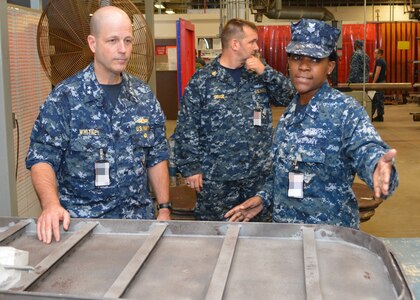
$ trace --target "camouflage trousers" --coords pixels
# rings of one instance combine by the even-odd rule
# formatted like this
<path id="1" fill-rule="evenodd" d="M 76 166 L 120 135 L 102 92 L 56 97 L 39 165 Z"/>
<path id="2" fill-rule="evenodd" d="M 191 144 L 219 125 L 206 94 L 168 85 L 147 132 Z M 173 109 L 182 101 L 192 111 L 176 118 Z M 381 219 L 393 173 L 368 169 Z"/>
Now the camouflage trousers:
<path id="1" fill-rule="evenodd" d="M 249 198 L 255 196 L 257 192 L 261 190 L 265 182 L 266 176 L 260 176 L 236 181 L 214 181 L 203 179 L 203 187 L 199 194 L 197 192 L 197 202 L 195 211 L 196 219 L 206 221 L 228 221 L 224 218 L 224 214 L 236 205 L 240 204 Z M 264 209 L 261 213 L 252 219 L 253 222 L 271 222 L 271 209 Z"/>

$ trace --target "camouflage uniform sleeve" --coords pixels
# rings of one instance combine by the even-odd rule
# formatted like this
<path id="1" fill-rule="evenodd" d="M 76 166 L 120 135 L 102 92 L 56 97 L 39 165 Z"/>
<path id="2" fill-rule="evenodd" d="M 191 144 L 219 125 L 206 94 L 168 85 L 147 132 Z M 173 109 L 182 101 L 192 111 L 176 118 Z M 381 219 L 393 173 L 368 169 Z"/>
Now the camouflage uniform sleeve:
<path id="1" fill-rule="evenodd" d="M 55 100 L 61 96 L 50 95 L 41 107 L 39 114 L 36 120 L 31 134 L 29 150 L 26 159 L 26 166 L 28 170 L 37 163 L 41 162 L 45 162 L 51 165 L 55 172 L 57 172 L 61 162 L 63 152 L 66 150 L 69 139 L 68 119 L 70 114 L 69 108 L 65 106 L 66 101 L 57 101 Z"/>
<path id="2" fill-rule="evenodd" d="M 154 120 L 153 129 L 155 137 L 154 145 L 150 149 L 147 154 L 146 159 L 146 164 L 147 168 L 152 167 L 157 164 L 169 158 L 169 149 L 165 131 L 165 116 L 163 111 L 159 103 L 156 98 L 150 89 L 149 96 L 153 98 L 154 107 L 152 109 L 153 118 Z"/>
<path id="3" fill-rule="evenodd" d="M 349 75 L 347 82 L 353 83 L 356 82 L 355 75 L 355 71 L 356 71 L 354 66 L 356 65 L 356 58 L 354 54 L 351 58 L 350 62 L 350 66 Z"/>
<path id="4" fill-rule="evenodd" d="M 344 120 L 344 125 L 343 149 L 345 156 L 352 158 L 352 168 L 362 180 L 366 182 L 371 189 L 373 189 L 373 175 L 379 160 L 384 154 L 390 150 L 389 146 L 383 142 L 378 133 L 370 121 L 366 112 L 362 106 L 358 105 L 353 109 L 348 109 Z M 398 184 L 398 176 L 394 162 L 389 189 L 389 194 L 386 198 L 393 194 Z"/>
<path id="5" fill-rule="evenodd" d="M 270 101 L 272 105 L 279 106 L 286 106 L 290 103 L 294 96 L 296 92 L 292 84 L 290 79 L 282 74 L 282 73 L 277 71 L 268 65 L 266 65 L 262 77 L 270 96 Z"/>
<path id="6" fill-rule="evenodd" d="M 185 178 L 196 174 L 201 173 L 200 157 L 202 156 L 199 140 L 199 133 L 200 123 L 201 107 L 200 98 L 202 95 L 200 92 L 200 82 L 197 73 L 193 77 L 187 86 L 184 93 L 183 99 L 178 117 L 175 134 L 175 142 L 174 157 L 175 163 L 178 169 Z"/>
<path id="7" fill-rule="evenodd" d="M 348 80 L 348 82 L 354 83 L 358 83 L 364 81 L 360 79 L 362 78 L 363 78 L 363 70 L 364 69 L 360 70 L 360 66 L 363 66 L 363 57 L 361 56 L 357 53 L 355 53 L 352 57 L 350 63 L 350 72 Z M 360 78 L 360 71 L 362 71 L 362 77 Z"/>
<path id="8" fill-rule="evenodd" d="M 364 69 L 365 75 L 365 82 L 368 83 L 369 81 L 369 73 L 370 59 L 368 55 L 366 53 L 364 56 L 366 66 L 365 64 L 365 71 Z"/>
<path id="9" fill-rule="evenodd" d="M 270 173 L 266 180 L 262 190 L 256 193 L 256 195 L 261 197 L 264 208 L 269 208 L 272 206 L 274 199 L 274 191 L 275 187 L 274 185 L 275 171 L 276 167 L 274 164 L 276 160 L 275 156 L 278 151 L 279 145 L 279 138 L 283 129 L 278 123 L 274 134 L 273 141 L 271 148 L 270 155 L 271 159 L 273 162 Z"/>
<path id="10" fill-rule="evenodd" d="M 274 178 L 272 173 L 272 171 L 268 177 L 267 178 L 262 191 L 257 192 L 256 196 L 258 196 L 262 198 L 262 203 L 264 208 L 268 208 L 272 206 L 274 194 L 273 196 L 274 185 L 273 187 L 274 182 L 273 179 Z"/>

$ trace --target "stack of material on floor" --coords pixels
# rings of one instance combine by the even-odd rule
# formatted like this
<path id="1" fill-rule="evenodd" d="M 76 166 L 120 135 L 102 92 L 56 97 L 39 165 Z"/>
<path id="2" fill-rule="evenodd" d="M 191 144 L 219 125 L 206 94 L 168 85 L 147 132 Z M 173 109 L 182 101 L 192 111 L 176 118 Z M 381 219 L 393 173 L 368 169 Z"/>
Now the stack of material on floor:
<path id="1" fill-rule="evenodd" d="M 185 185 L 178 185 L 170 188 L 170 197 L 172 204 L 172 219 L 177 220 L 195 220 L 194 210 L 196 203 L 196 194 L 194 190 Z"/>
<path id="2" fill-rule="evenodd" d="M 420 112 L 412 112 L 409 114 L 413 116 L 413 121 L 420 121 Z M 420 101 L 419 104 L 420 106 Z"/>
<path id="3" fill-rule="evenodd" d="M 361 222 L 368 221 L 375 213 L 375 209 L 384 201 L 381 199 L 375 199 L 373 191 L 371 191 L 367 185 L 363 183 L 353 183 L 352 187 L 357 199 L 359 207 L 359 217 Z"/>

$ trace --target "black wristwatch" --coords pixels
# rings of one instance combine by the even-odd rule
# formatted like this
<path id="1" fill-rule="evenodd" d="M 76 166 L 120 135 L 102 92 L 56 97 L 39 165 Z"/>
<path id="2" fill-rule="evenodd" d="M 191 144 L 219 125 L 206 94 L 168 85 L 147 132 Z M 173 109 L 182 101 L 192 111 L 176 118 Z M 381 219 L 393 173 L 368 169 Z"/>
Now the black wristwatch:
<path id="1" fill-rule="evenodd" d="M 172 210 L 172 203 L 170 202 L 167 202 L 163 203 L 159 203 L 157 206 L 157 208 L 158 210 L 166 208 L 170 210 Z"/>

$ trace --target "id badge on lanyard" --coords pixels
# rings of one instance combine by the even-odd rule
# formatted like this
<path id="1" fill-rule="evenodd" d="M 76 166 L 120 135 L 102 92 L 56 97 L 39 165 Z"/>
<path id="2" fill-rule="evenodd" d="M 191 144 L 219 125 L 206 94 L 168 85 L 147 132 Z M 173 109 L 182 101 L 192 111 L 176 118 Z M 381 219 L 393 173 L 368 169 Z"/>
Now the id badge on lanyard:
<path id="1" fill-rule="evenodd" d="M 261 126 L 262 124 L 262 111 L 258 104 L 257 106 L 254 110 L 253 117 L 253 125 L 256 126 Z"/>
<path id="2" fill-rule="evenodd" d="M 290 172 L 289 171 L 288 179 L 289 177 L 288 197 L 302 199 L 303 197 L 303 186 L 304 174 L 298 170 L 298 162 L 302 160 L 296 159 L 294 163 L 294 170 Z"/>
<path id="3" fill-rule="evenodd" d="M 95 161 L 95 186 L 99 187 L 100 186 L 109 186 L 110 184 L 110 179 L 109 172 L 110 166 L 109 161 L 105 159 L 104 153 L 102 147 L 100 150 L 100 159 L 97 161 Z"/>

